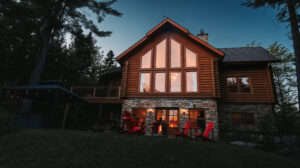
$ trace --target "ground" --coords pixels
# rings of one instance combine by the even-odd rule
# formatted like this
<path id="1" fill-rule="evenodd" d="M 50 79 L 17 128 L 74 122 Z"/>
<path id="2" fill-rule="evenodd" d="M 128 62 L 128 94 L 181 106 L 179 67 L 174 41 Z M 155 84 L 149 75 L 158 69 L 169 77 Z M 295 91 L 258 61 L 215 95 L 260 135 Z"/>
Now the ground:
<path id="1" fill-rule="evenodd" d="M 270 167 L 274 168 L 279 167 L 300 167 L 300 162 L 255 149 L 230 145 L 221 143 L 197 142 L 187 139 L 172 139 L 164 137 L 132 136 L 113 133 L 107 133 L 61 130 L 48 130 L 24 130 L 6 135 L 0 137 L 0 167 L 11 168 L 9 167 L 18 168 L 49 168 L 58 168 L 62 167 L 67 168 L 92 167 L 121 167 L 125 168 L 130 167 L 149 167 L 153 168 L 158 167 L 186 167 L 213 167 L 252 168 L 259 167 L 266 168 Z"/>

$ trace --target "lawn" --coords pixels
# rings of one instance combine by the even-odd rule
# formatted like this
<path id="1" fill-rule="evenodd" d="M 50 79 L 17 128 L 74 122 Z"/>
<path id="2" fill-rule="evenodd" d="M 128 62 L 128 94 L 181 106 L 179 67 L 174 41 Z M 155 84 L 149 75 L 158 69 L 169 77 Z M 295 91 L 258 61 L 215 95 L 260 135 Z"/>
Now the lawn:
<path id="1" fill-rule="evenodd" d="M 162 137 L 134 136 L 122 135 L 115 133 L 103 133 L 63 130 L 40 130 L 24 130 L 0 137 L 0 167 L 11 168 L 41 168 L 39 167 L 48 168 L 78 168 L 76 167 L 89 168 L 99 167 L 108 168 L 120 167 L 124 168 L 135 167 L 152 168 L 193 167 L 197 168 L 212 167 L 252 168 L 259 167 L 264 168 L 273 167 L 271 168 L 282 167 L 299 167 L 300 163 L 296 161 L 259 150 L 219 143 L 197 142 L 191 140 L 179 139 L 173 139 Z"/>

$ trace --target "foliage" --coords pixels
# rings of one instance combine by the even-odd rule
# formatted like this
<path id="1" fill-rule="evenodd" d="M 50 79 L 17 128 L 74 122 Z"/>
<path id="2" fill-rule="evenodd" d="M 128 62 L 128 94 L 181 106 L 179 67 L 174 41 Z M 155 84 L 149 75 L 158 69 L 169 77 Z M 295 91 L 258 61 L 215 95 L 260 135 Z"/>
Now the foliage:
<path id="1" fill-rule="evenodd" d="M 37 0 L 20 0 L 16 1 L 4 0 L 0 4 L 0 18 L 1 34 L 4 38 L 0 42 L 4 45 L 0 52 L 5 54 L 4 59 L 7 65 L 4 69 L 20 67 L 23 64 L 31 64 L 27 66 L 26 73 L 23 78 L 29 79 L 29 84 L 35 84 L 39 82 L 42 73 L 51 49 L 53 47 L 57 46 L 59 42 L 67 32 L 76 35 L 77 31 L 83 29 L 89 30 L 94 34 L 100 37 L 110 36 L 111 32 L 109 31 L 102 31 L 97 27 L 96 23 L 101 23 L 106 15 L 121 16 L 121 13 L 111 7 L 115 0 L 108 1 L 84 0 L 86 1 L 76 0 L 47 0 L 43 1 Z M 12 51 L 16 57 L 17 60 L 10 59 Z M 18 59 L 20 64 L 13 66 Z M 11 76 L 17 73 L 13 70 Z M 5 79 L 10 76 L 6 75 Z M 18 57 L 22 57 L 22 59 L 17 58 Z M 22 44 L 26 44 L 23 47 Z M 13 44 L 15 42 L 18 44 Z"/>
<path id="2" fill-rule="evenodd" d="M 281 22 L 289 22 L 289 25 L 291 29 L 291 33 L 293 42 L 294 54 L 294 60 L 296 68 L 296 74 L 298 93 L 298 105 L 300 102 L 300 35 L 299 31 L 300 19 L 300 1 L 298 0 L 246 0 L 246 2 L 242 4 L 248 7 L 257 8 L 266 6 L 278 10 L 277 16 L 277 20 Z"/>
<path id="3" fill-rule="evenodd" d="M 27 166 L 32 168 L 41 167 L 47 168 L 54 167 L 58 168 L 63 167 L 67 168 L 92 167 L 143 167 L 147 168 L 164 167 L 212 167 L 210 168 L 229 167 L 234 168 L 241 167 L 245 168 L 286 167 L 300 167 L 300 162 L 259 150 L 219 143 L 197 142 L 192 140 L 161 137 L 135 136 L 122 135 L 114 133 L 85 132 L 81 131 L 56 130 L 26 130 L 0 138 L 0 161 L 2 166 L 15 168 Z"/>
<path id="4" fill-rule="evenodd" d="M 279 132 L 286 133 L 290 133 L 294 130 L 295 126 L 294 121 L 295 115 L 297 112 L 297 106 L 296 108 L 298 98 L 297 97 L 297 85 L 295 75 L 296 77 L 296 72 L 294 62 L 294 55 L 285 47 L 275 42 L 274 44 L 270 45 L 269 49 L 269 53 L 282 60 L 280 63 L 274 64 L 272 65 L 273 77 L 277 95 L 278 102 L 275 106 L 276 118 L 277 127 Z"/>

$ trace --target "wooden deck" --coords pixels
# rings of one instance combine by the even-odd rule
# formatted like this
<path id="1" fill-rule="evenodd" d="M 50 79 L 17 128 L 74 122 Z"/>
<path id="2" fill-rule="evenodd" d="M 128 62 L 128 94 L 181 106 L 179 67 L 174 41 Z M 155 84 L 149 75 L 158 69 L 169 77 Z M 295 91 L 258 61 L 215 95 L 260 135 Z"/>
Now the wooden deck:
<path id="1" fill-rule="evenodd" d="M 107 103 L 112 104 L 122 104 L 124 100 L 120 99 L 121 87 L 119 86 L 99 86 L 95 87 L 91 86 L 72 86 L 70 90 L 84 99 L 89 103 L 98 103 L 103 104 Z"/>

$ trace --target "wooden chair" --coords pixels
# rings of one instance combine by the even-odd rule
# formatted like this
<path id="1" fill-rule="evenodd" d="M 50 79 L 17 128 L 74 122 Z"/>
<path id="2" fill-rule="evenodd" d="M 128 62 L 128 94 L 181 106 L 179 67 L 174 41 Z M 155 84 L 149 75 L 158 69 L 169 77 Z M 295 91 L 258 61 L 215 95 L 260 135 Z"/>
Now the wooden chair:
<path id="1" fill-rule="evenodd" d="M 184 138 L 188 137 L 188 131 L 190 130 L 191 126 L 191 121 L 189 121 L 185 123 L 184 128 L 182 128 L 182 132 L 181 132 L 177 130 L 174 132 L 172 133 L 177 137 L 175 138 L 179 137 L 183 137 Z"/>
<path id="2" fill-rule="evenodd" d="M 199 138 L 201 138 L 201 140 L 210 141 L 214 141 L 213 138 L 214 137 L 213 132 L 213 128 L 214 122 L 209 122 L 211 123 L 207 123 L 209 124 L 207 125 L 205 130 L 204 133 L 195 133 L 194 136 L 196 140 Z M 212 133 L 212 139 L 209 139 L 208 137 L 211 131 Z"/>

